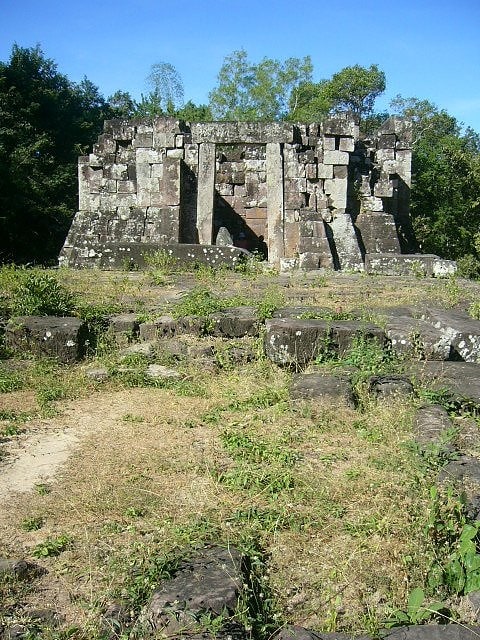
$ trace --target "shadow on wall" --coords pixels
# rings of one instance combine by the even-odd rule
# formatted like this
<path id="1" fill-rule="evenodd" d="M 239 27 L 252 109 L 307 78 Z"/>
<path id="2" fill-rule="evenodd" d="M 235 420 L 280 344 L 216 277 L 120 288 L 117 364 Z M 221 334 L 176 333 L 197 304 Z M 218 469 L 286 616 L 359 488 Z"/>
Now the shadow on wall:
<path id="1" fill-rule="evenodd" d="M 268 259 L 268 249 L 263 235 L 257 235 L 248 225 L 245 219 L 237 213 L 227 201 L 216 192 L 215 196 L 213 228 L 213 240 L 215 244 L 218 234 L 221 229 L 226 229 L 231 239 L 234 246 L 256 253 L 266 260 Z"/>

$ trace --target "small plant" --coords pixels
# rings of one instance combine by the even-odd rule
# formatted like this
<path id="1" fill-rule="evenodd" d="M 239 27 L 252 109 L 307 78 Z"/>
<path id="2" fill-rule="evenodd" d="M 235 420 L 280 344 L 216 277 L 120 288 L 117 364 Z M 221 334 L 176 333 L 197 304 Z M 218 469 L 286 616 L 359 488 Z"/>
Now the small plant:
<path id="1" fill-rule="evenodd" d="M 73 540 L 71 536 L 64 534 L 55 538 L 49 537 L 43 543 L 39 543 L 34 549 L 32 553 L 36 558 L 53 557 L 58 556 L 70 546 Z"/>
<path id="2" fill-rule="evenodd" d="M 282 291 L 276 288 L 272 288 L 267 290 L 263 297 L 257 306 L 258 315 L 261 321 L 272 317 L 273 313 L 285 303 L 285 297 Z"/>
<path id="3" fill-rule="evenodd" d="M 49 486 L 43 483 L 37 483 L 34 488 L 40 496 L 44 496 L 50 494 L 51 490 Z"/>
<path id="4" fill-rule="evenodd" d="M 15 288 L 10 302 L 13 315 L 31 315 L 36 316 L 51 315 L 64 316 L 73 313 L 75 306 L 75 296 L 60 284 L 54 274 L 37 270 L 23 273 L 19 280 L 17 287 Z"/>
<path id="5" fill-rule="evenodd" d="M 129 413 L 122 415 L 122 421 L 126 422 L 135 423 L 140 423 L 144 422 L 144 417 L 139 415 L 136 415 Z"/>
<path id="6" fill-rule="evenodd" d="M 421 588 L 414 588 L 410 594 L 408 601 L 406 610 L 402 610 L 398 609 L 393 612 L 391 617 L 386 621 L 385 626 L 389 628 L 402 625 L 418 625 L 431 619 L 447 609 L 446 605 L 442 602 L 434 601 L 427 604 L 424 592 Z"/>
<path id="7" fill-rule="evenodd" d="M 24 383 L 22 377 L 16 372 L 5 369 L 0 366 L 0 393 L 6 393 L 10 392 L 15 391 L 23 387 Z"/>
<path id="8" fill-rule="evenodd" d="M 21 528 L 26 531 L 36 531 L 42 528 L 44 521 L 43 517 L 38 516 L 36 517 L 32 517 L 24 519 L 21 524 Z"/>
<path id="9" fill-rule="evenodd" d="M 473 319 L 480 320 L 480 302 L 475 302 L 470 305 L 468 312 L 469 314 Z"/>

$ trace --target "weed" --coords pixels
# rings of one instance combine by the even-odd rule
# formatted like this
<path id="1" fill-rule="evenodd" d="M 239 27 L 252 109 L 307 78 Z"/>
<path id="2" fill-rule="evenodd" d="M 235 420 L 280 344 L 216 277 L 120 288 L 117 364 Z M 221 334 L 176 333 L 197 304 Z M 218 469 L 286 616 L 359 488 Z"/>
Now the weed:
<path id="1" fill-rule="evenodd" d="M 292 474 L 289 469 L 281 466 L 270 466 L 267 468 L 246 463 L 242 463 L 224 472 L 218 474 L 217 481 L 231 489 L 241 489 L 253 494 L 264 493 L 272 497 L 277 496 L 283 492 L 293 489 L 294 485 L 294 479 Z"/>
<path id="2" fill-rule="evenodd" d="M 33 516 L 23 520 L 21 524 L 21 528 L 26 531 L 36 531 L 42 528 L 44 523 L 44 519 L 40 516 Z"/>
<path id="3" fill-rule="evenodd" d="M 173 308 L 172 313 L 175 318 L 193 316 L 206 318 L 210 315 L 225 308 L 227 306 L 223 300 L 213 294 L 210 290 L 203 288 L 195 288 L 186 294 L 177 305 Z"/>
<path id="4" fill-rule="evenodd" d="M 472 302 L 468 310 L 469 315 L 473 318 L 473 319 L 480 320 L 480 302 Z"/>
<path id="5" fill-rule="evenodd" d="M 5 369 L 0 366 L 0 393 L 6 393 L 18 390 L 24 386 L 24 382 L 20 374 L 16 372 Z"/>
<path id="6" fill-rule="evenodd" d="M 72 537 L 66 534 L 53 538 L 49 537 L 43 542 L 36 545 L 32 552 L 33 555 L 38 558 L 51 557 L 57 556 L 68 548 L 69 548 L 73 541 Z"/>
<path id="7" fill-rule="evenodd" d="M 121 417 L 122 421 L 126 422 L 135 423 L 140 423 L 144 422 L 144 417 L 139 415 L 135 415 L 130 413 L 126 413 L 128 414 L 125 414 Z"/>
<path id="8" fill-rule="evenodd" d="M 389 628 L 402 625 L 418 625 L 431 619 L 447 609 L 445 604 L 437 601 L 426 603 L 426 598 L 423 590 L 417 587 L 411 591 L 408 601 L 406 610 L 402 610 L 398 609 L 392 612 L 391 617 L 385 621 L 385 626 Z"/>
<path id="9" fill-rule="evenodd" d="M 75 299 L 74 295 L 58 282 L 56 276 L 51 273 L 34 270 L 32 271 L 24 271 L 19 279 L 18 283 L 12 294 L 10 302 L 12 313 L 14 315 L 56 315 L 63 316 L 71 314 L 75 308 Z"/>
<path id="10" fill-rule="evenodd" d="M 5 437 L 13 437 L 23 432 L 23 429 L 16 424 L 12 423 L 3 428 L 0 432 L 0 436 Z"/>
<path id="11" fill-rule="evenodd" d="M 35 485 L 35 489 L 40 496 L 44 496 L 50 494 L 51 490 L 49 486 L 43 483 L 39 483 Z"/>
<path id="12" fill-rule="evenodd" d="M 273 313 L 279 308 L 285 304 L 285 296 L 281 290 L 277 288 L 268 288 L 257 306 L 257 310 L 260 320 L 264 320 L 272 317 Z"/>

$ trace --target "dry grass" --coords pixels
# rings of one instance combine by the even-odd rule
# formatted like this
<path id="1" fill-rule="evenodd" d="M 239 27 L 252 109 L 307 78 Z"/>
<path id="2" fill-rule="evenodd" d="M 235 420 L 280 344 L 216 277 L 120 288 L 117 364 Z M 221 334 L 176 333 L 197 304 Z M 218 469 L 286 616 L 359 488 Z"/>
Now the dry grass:
<path id="1" fill-rule="evenodd" d="M 40 561 L 50 572 L 38 590 L 25 595 L 25 601 L 40 607 L 47 593 L 71 622 L 87 626 L 106 602 L 115 597 L 132 598 L 132 578 L 154 556 L 182 552 L 210 540 L 262 547 L 268 559 L 268 582 L 285 620 L 319 630 L 374 630 L 392 607 L 402 607 L 411 588 L 423 583 L 431 551 L 424 530 L 431 478 L 419 469 L 417 457 L 410 447 L 413 405 L 405 401 L 385 403 L 366 401 L 361 411 L 346 407 L 288 400 L 289 374 L 262 360 L 223 370 L 207 371 L 202 364 L 188 361 L 179 367 L 190 386 L 125 389 L 117 379 L 101 387 L 84 381 L 82 366 L 53 371 L 67 391 L 55 403 L 61 414 L 42 421 L 45 429 L 69 428 L 78 431 L 80 443 L 45 495 L 35 491 L 15 495 L 0 515 L 0 555 L 31 557 L 35 546 L 50 538 L 71 535 L 72 546 L 57 557 L 47 557 Z M 443 303 L 447 294 L 430 281 L 408 279 L 388 281 L 357 276 L 291 280 L 282 290 L 289 303 L 321 305 L 334 309 L 375 311 L 375 307 L 419 303 L 434 296 Z M 92 302 L 114 301 L 144 309 L 176 297 L 189 278 L 181 277 L 168 290 L 150 286 L 146 275 L 60 271 L 60 277 Z M 245 278 L 229 277 L 211 288 L 229 296 L 244 293 L 257 300 L 276 287 L 282 287 L 282 280 L 261 276 L 253 287 Z M 19 393 L 35 406 L 31 394 L 21 391 L 3 395 L 16 408 Z M 34 517 L 42 520 L 41 529 L 26 531 L 23 524 Z M 38 384 L 38 372 L 29 382 Z M 206 338 L 205 344 L 221 344 Z"/>

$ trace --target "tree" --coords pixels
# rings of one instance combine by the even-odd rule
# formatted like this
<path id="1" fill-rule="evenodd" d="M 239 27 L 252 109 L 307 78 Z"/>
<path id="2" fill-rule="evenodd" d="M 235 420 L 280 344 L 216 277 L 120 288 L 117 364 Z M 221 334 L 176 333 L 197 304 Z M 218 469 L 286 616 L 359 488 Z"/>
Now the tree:
<path id="1" fill-rule="evenodd" d="M 102 129 L 103 121 L 111 112 L 95 86 L 86 79 L 76 85 L 57 71 L 56 64 L 44 56 L 40 47 L 24 48 L 14 45 L 10 59 L 7 63 L 0 62 L 0 261 L 33 262 L 55 261 L 77 206 L 77 157 L 88 150 Z"/>
<path id="2" fill-rule="evenodd" d="M 127 119 L 133 117 L 136 111 L 138 105 L 129 93 L 118 89 L 115 93 L 108 97 L 107 101 L 113 113 L 114 117 Z"/>
<path id="3" fill-rule="evenodd" d="M 283 62 L 269 58 L 265 58 L 257 64 L 249 62 L 246 51 L 242 49 L 226 57 L 218 75 L 218 85 L 209 93 L 210 105 L 213 116 L 221 120 L 262 121 L 271 121 L 284 119 L 288 113 L 291 94 L 303 83 L 311 81 L 312 65 L 310 58 L 290 58 Z"/>
<path id="4" fill-rule="evenodd" d="M 397 96 L 391 105 L 397 114 L 411 118 L 414 124 L 414 141 L 412 163 L 413 181 L 411 197 L 411 215 L 416 234 L 423 251 L 440 255 L 446 258 L 457 260 L 465 275 L 480 277 L 480 147 L 478 134 L 468 128 L 464 134 L 455 118 L 426 100 L 406 99 Z"/>
<path id="5" fill-rule="evenodd" d="M 317 122 L 322 120 L 330 112 L 332 105 L 330 99 L 325 93 L 324 86 L 328 81 L 323 80 L 318 83 L 308 82 L 303 83 L 297 87 L 292 92 L 290 98 L 288 120 L 296 122 Z"/>
<path id="6" fill-rule="evenodd" d="M 386 81 L 384 72 L 379 69 L 377 65 L 372 65 L 368 68 L 357 65 L 346 67 L 334 75 L 323 87 L 326 97 L 330 100 L 333 111 L 350 111 L 362 118 L 372 113 L 375 100 L 386 89 Z"/>
<path id="7" fill-rule="evenodd" d="M 190 122 L 200 122 L 211 121 L 213 118 L 209 105 L 196 105 L 193 101 L 190 100 L 177 110 L 175 115 L 180 119 Z"/>
<path id="8" fill-rule="evenodd" d="M 147 81 L 151 89 L 149 96 L 153 98 L 158 104 L 161 110 L 165 113 L 172 113 L 183 105 L 184 99 L 184 91 L 183 82 L 179 73 L 172 64 L 164 62 L 160 62 L 152 65 Z"/>

